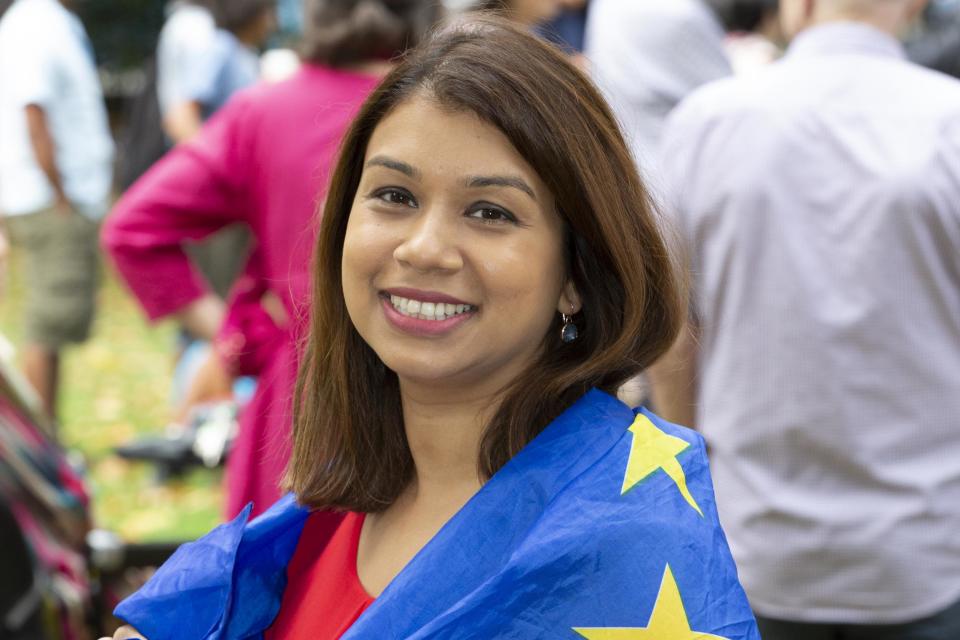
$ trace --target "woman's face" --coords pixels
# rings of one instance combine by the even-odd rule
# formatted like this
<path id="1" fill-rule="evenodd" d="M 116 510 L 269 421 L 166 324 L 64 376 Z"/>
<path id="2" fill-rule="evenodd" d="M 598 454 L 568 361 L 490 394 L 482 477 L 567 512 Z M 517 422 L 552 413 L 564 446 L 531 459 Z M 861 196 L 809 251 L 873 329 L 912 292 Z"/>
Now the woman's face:
<path id="1" fill-rule="evenodd" d="M 364 169 L 352 206 L 344 243 L 342 284 L 349 315 L 361 336 L 402 382 L 418 383 L 439 391 L 457 389 L 473 394 L 494 393 L 514 379 L 538 354 L 543 338 L 559 310 L 568 313 L 580 306 L 572 285 L 566 282 L 563 249 L 564 230 L 547 187 L 500 131 L 469 112 L 449 112 L 427 97 L 413 97 L 400 105 L 375 128 L 366 152 Z"/>

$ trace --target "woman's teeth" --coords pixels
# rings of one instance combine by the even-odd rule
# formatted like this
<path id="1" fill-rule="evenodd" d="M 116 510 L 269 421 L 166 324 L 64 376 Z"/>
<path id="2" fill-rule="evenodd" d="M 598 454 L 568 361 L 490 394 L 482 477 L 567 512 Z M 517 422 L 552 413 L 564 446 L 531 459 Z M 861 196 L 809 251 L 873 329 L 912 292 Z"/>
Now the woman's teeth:
<path id="1" fill-rule="evenodd" d="M 424 302 L 417 300 L 405 298 L 391 294 L 390 301 L 394 308 L 403 315 L 425 320 L 441 321 L 474 310 L 474 306 L 467 304 L 459 304 Z"/>

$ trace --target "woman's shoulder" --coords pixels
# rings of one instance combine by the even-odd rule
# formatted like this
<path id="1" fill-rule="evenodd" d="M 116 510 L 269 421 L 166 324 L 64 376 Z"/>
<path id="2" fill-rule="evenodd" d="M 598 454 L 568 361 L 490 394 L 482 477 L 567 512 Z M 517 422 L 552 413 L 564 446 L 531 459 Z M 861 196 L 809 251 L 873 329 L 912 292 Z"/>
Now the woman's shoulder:
<path id="1" fill-rule="evenodd" d="M 541 505 L 529 513 L 518 556 L 549 563 L 576 556 L 582 559 L 624 555 L 648 558 L 687 554 L 694 549 L 702 555 L 729 555 L 720 528 L 704 440 L 698 433 L 665 420 L 645 408 L 630 409 L 611 395 L 594 390 L 584 396 L 555 422 L 491 482 L 487 496 L 507 504 L 521 494 L 525 502 L 536 501 Z M 544 539 L 550 539 L 553 550 L 563 553 L 542 554 L 537 551 Z"/>
<path id="2" fill-rule="evenodd" d="M 713 489 L 706 457 L 706 446 L 703 438 L 693 430 L 666 421 L 644 407 L 631 409 L 613 396 L 597 390 L 591 390 L 569 408 L 508 465 L 512 473 L 502 473 L 503 481 L 520 475 L 525 483 L 537 482 L 546 501 L 544 514 L 587 499 L 595 506 L 615 510 L 636 510 L 643 516 L 650 501 L 660 503 L 660 513 L 667 505 L 682 519 L 692 514 L 701 519 L 709 517 L 713 504 Z"/>
<path id="3" fill-rule="evenodd" d="M 682 609 L 694 630 L 736 639 L 757 638 L 753 620 L 717 516 L 703 438 L 694 431 L 665 421 L 646 409 L 636 409 L 628 426 L 616 421 L 608 426 L 624 431 L 611 447 L 552 498 L 509 558 L 507 565 L 469 598 L 470 608 L 478 613 L 497 606 L 502 619 L 536 619 L 543 629 L 572 628 L 585 637 L 604 637 L 603 628 L 638 627 L 654 623 L 649 613 L 668 602 Z M 526 594 L 533 578 L 539 591 L 535 602 L 507 594 Z"/>
<path id="4" fill-rule="evenodd" d="M 588 638 L 608 637 L 613 630 L 663 628 L 664 619 L 689 621 L 687 630 L 677 626 L 677 634 L 709 634 L 733 640 L 757 640 L 756 627 L 717 516 L 703 440 L 697 433 L 664 420 L 643 408 L 631 413 L 595 412 L 593 424 L 585 424 L 579 435 L 614 433 L 605 452 L 548 498 L 532 525 L 524 529 L 502 566 L 445 614 L 436 618 L 418 637 L 456 637 L 456 630 L 467 626 L 480 637 L 535 637 L 554 637 L 562 628 Z M 578 454 L 569 447 L 561 450 L 573 457 Z"/>
<path id="5" fill-rule="evenodd" d="M 733 567 L 719 520 L 703 436 L 692 430 L 665 420 L 645 408 L 632 410 L 632 421 L 622 413 L 614 419 L 596 418 L 605 428 L 616 432 L 605 452 L 552 496 L 528 532 L 517 556 L 549 564 L 568 562 L 574 557 L 585 563 L 605 562 L 636 568 L 639 562 L 649 573 L 658 562 L 661 575 L 665 566 L 697 557 L 696 562 L 716 562 Z M 536 547 L 545 539 L 551 539 L 553 554 L 523 553 L 523 546 Z"/>
<path id="6" fill-rule="evenodd" d="M 645 408 L 633 409 L 632 421 L 628 425 L 617 424 L 620 435 L 602 455 L 558 494 L 544 513 L 545 517 L 577 508 L 581 501 L 588 500 L 595 512 L 607 512 L 618 517 L 596 519 L 588 528 L 594 532 L 617 529 L 608 525 L 629 520 L 632 530 L 638 527 L 695 530 L 712 529 L 719 526 L 715 505 L 713 485 L 710 475 L 705 442 L 702 436 L 693 430 L 667 421 Z"/>

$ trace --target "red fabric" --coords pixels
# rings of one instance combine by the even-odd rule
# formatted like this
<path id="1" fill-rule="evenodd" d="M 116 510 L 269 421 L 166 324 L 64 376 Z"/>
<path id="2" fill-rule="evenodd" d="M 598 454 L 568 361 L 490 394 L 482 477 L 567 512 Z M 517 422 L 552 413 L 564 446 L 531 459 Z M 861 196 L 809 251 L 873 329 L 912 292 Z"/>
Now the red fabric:
<path id="1" fill-rule="evenodd" d="M 241 429 L 228 463 L 226 516 L 232 517 L 252 500 L 256 516 L 280 497 L 278 483 L 289 455 L 290 405 L 297 362 L 295 342 L 305 327 L 310 259 L 315 239 L 317 202 L 322 201 L 338 145 L 352 117 L 378 81 L 375 77 L 305 65 L 296 76 L 282 83 L 258 86 L 239 93 L 207 123 L 196 139 L 171 151 L 126 192 L 106 221 L 101 239 L 119 272 L 152 319 L 167 316 L 199 297 L 208 288 L 183 251 L 183 241 L 203 238 L 234 222 L 248 224 L 257 245 L 243 278 L 234 291 L 218 348 L 232 371 L 260 375 L 257 394 L 241 417 Z M 279 299 L 290 321 L 280 328 L 259 302 L 267 290 Z"/>
<path id="2" fill-rule="evenodd" d="M 264 636 L 265 640 L 333 640 L 341 637 L 374 600 L 365 590 L 360 582 L 356 568 L 358 544 L 364 518 L 364 514 L 348 513 L 331 538 L 324 530 L 330 526 L 321 514 L 313 514 L 309 517 L 287 570 L 288 583 L 283 595 L 279 614 Z"/>

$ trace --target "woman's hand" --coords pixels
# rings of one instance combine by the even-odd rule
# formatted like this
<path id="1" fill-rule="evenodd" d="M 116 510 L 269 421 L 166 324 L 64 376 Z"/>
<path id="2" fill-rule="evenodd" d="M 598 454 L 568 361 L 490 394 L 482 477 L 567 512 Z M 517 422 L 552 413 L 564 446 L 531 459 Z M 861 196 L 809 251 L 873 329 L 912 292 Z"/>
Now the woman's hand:
<path id="1" fill-rule="evenodd" d="M 112 638 L 104 637 L 99 640 L 147 640 L 136 630 L 128 625 L 124 625 L 116 630 Z"/>

